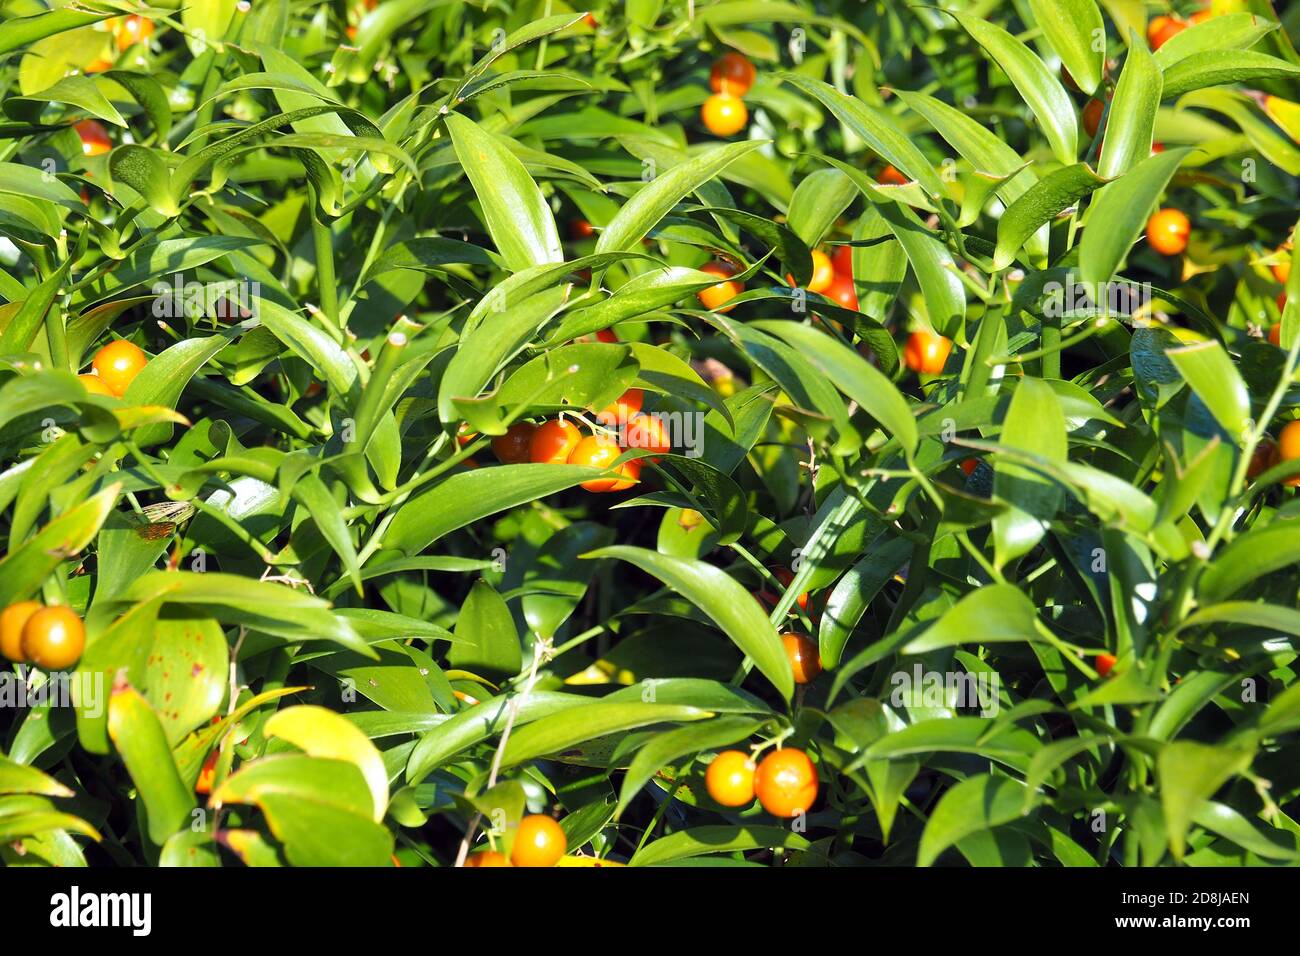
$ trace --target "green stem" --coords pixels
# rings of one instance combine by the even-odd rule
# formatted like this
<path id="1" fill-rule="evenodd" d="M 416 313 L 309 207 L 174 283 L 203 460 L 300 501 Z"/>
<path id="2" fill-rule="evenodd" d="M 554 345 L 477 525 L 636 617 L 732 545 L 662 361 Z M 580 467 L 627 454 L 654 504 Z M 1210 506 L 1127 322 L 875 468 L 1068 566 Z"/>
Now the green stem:
<path id="1" fill-rule="evenodd" d="M 319 219 L 316 190 L 309 187 L 309 194 L 311 209 L 311 225 L 314 243 L 317 273 L 317 282 L 321 303 L 320 307 L 327 319 L 327 324 L 332 327 L 338 324 L 339 317 L 337 288 L 334 265 L 332 237 L 329 225 Z"/>

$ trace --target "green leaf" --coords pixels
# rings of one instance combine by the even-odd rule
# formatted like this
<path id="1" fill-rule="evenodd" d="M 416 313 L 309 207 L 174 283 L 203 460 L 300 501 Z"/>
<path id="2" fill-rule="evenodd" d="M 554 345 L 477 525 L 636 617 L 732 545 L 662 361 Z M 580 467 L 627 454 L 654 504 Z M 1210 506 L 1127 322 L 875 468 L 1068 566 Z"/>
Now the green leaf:
<path id="1" fill-rule="evenodd" d="M 981 717 L 942 717 L 922 720 L 882 737 L 865 750 L 845 771 L 854 769 L 876 759 L 889 759 L 933 752 L 971 753 L 1007 764 L 1022 772 L 1026 771 L 1033 757 L 1043 746 L 1034 735 L 1019 728 L 991 734 L 988 720 Z"/>
<path id="2" fill-rule="evenodd" d="M 199 52 L 205 49 L 205 44 L 213 44 L 220 48 L 220 42 L 224 39 L 233 18 L 236 7 L 236 0 L 192 0 L 181 10 L 181 21 L 191 35 L 190 42 L 194 51 Z"/>
<path id="3" fill-rule="evenodd" d="M 887 431 L 897 439 L 907 454 L 915 452 L 919 439 L 916 424 L 907 401 L 889 379 L 855 352 L 814 328 L 786 320 L 761 320 L 750 324 L 754 327 L 773 334 L 800 351 L 817 370 L 832 381 L 846 396 L 855 401 Z"/>
<path id="4" fill-rule="evenodd" d="M 1269 80 L 1294 80 L 1300 72 L 1300 66 L 1266 54 L 1248 50 L 1227 51 L 1223 50 L 1211 50 L 1191 54 L 1164 69 L 1163 97 L 1171 99 L 1208 87 L 1242 83 L 1253 84 Z"/>
<path id="5" fill-rule="evenodd" d="M 209 609 L 218 619 L 293 641 L 326 640 L 345 645 L 360 654 L 372 658 L 376 655 L 360 638 L 348 622 L 329 610 L 329 603 L 308 593 L 278 584 L 222 572 L 153 571 L 136 581 L 123 598 L 129 602 L 144 602 L 157 599 L 162 602 L 199 605 Z"/>
<path id="6" fill-rule="evenodd" d="M 600 470 L 581 466 L 542 464 L 518 464 L 479 469 L 456 474 L 413 497 L 398 509 L 384 536 L 384 546 L 413 556 L 450 532 L 490 515 L 577 485 L 600 475 Z"/>
<path id="7" fill-rule="evenodd" d="M 123 396 L 124 401 L 141 406 L 152 405 L 170 408 L 178 403 L 187 384 L 203 366 L 229 344 L 235 333 L 230 333 L 202 338 L 186 339 L 171 346 L 150 360 L 130 384 Z M 138 429 L 134 436 L 137 444 L 144 446 L 169 440 L 174 427 L 169 423 L 159 423 Z"/>
<path id="8" fill-rule="evenodd" d="M 116 14 L 109 12 L 99 12 L 62 7 L 23 17 L 17 17 L 6 20 L 4 33 L 0 40 L 0 54 L 8 53 L 44 38 L 109 19 Z"/>
<path id="9" fill-rule="evenodd" d="M 1289 831 L 1279 830 L 1279 836 L 1286 834 L 1293 846 L 1282 845 L 1269 835 L 1261 832 L 1239 812 L 1228 805 L 1211 800 L 1204 803 L 1193 818 L 1193 822 L 1236 844 L 1244 850 L 1266 859 L 1294 862 L 1300 860 L 1300 851 L 1294 846 L 1295 838 Z"/>
<path id="10" fill-rule="evenodd" d="M 1278 29 L 1280 25 L 1278 21 L 1249 12 L 1222 13 L 1182 30 L 1164 42 L 1154 53 L 1155 62 L 1162 70 L 1166 70 L 1190 56 L 1201 52 L 1220 51 L 1226 54 L 1233 50 L 1246 50 L 1268 34 Z"/>
<path id="11" fill-rule="evenodd" d="M 322 535 L 342 561 L 345 570 L 359 594 L 362 590 L 358 556 L 346 521 L 339 504 L 319 476 L 310 473 L 300 477 L 293 485 L 293 495 L 303 506 Z"/>
<path id="12" fill-rule="evenodd" d="M 461 643 L 451 646 L 448 662 L 456 668 L 493 676 L 512 676 L 519 673 L 522 663 L 522 652 L 513 617 L 506 603 L 491 585 L 480 578 L 473 586 L 460 611 L 454 633 Z"/>
<path id="13" fill-rule="evenodd" d="M 364 733 L 342 716 L 324 707 L 301 705 L 278 711 L 263 725 L 263 734 L 268 738 L 278 737 L 287 741 L 311 756 L 348 762 L 356 766 L 366 781 L 373 803 L 373 820 L 382 821 L 388 801 L 387 773 L 381 755 Z"/>
<path id="14" fill-rule="evenodd" d="M 1025 805 L 1026 788 L 1022 782 L 1010 778 L 981 774 L 961 781 L 943 795 L 928 819 L 918 847 L 917 866 L 927 867 L 933 864 L 944 850 L 970 835 L 1005 824 L 1025 815 L 1028 809 Z"/>
<path id="15" fill-rule="evenodd" d="M 33 596 L 45 579 L 65 560 L 79 553 L 91 542 L 114 507 L 122 488 L 122 483 L 115 483 L 50 522 L 21 546 L 10 550 L 0 562 L 0 606 L 5 606 Z"/>
<path id="16" fill-rule="evenodd" d="M 1108 184 L 1099 191 L 1088 213 L 1079 252 L 1079 262 L 1082 280 L 1098 290 L 1115 275 L 1128 253 L 1129 249 L 1144 229 L 1149 215 L 1175 171 L 1191 150 L 1187 147 L 1166 150 L 1139 162 L 1121 178 Z"/>
<path id="17" fill-rule="evenodd" d="M 1077 115 L 1068 94 L 1059 81 L 1028 46 L 996 24 L 972 15 L 951 13 L 1007 74 L 1035 116 L 1041 130 L 1050 143 L 1057 161 L 1064 165 L 1072 164 L 1077 156 Z"/>
<path id="18" fill-rule="evenodd" d="M 854 97 L 847 96 L 827 83 L 793 73 L 778 73 L 777 77 L 819 100 L 837 119 L 865 141 L 868 146 L 910 179 L 920 183 L 932 200 L 937 201 L 948 194 L 942 181 L 925 155 L 900 129 L 895 117 L 874 108 Z"/>
<path id="19" fill-rule="evenodd" d="M 127 128 L 127 122 L 107 98 L 94 78 L 82 75 L 67 76 L 50 86 L 23 96 L 11 96 L 4 101 L 4 110 L 8 115 L 31 122 L 37 122 L 46 103 L 71 105 L 118 127 Z"/>
<path id="20" fill-rule="evenodd" d="M 0 193 L 24 196 L 33 199 L 51 202 L 70 210 L 84 211 L 85 207 L 76 191 L 54 176 L 47 175 L 42 167 L 9 162 L 0 162 Z"/>
<path id="21" fill-rule="evenodd" d="M 1258 730 L 1261 737 L 1273 737 L 1300 728 L 1300 685 L 1293 685 L 1285 690 L 1270 702 L 1264 713 L 1259 719 Z"/>
<path id="22" fill-rule="evenodd" d="M 1040 640 L 1034 605 L 1018 588 L 1009 584 L 992 584 L 984 586 L 965 596 L 922 634 L 903 647 L 903 654 L 918 654 L 935 649 L 977 642 L 981 644 Z"/>
<path id="23" fill-rule="evenodd" d="M 250 249 L 262 244 L 263 240 L 238 236 L 210 235 L 143 242 L 123 261 L 114 266 L 87 299 L 100 300 L 150 282 L 162 276 L 183 273 L 236 252 Z"/>
<path id="24" fill-rule="evenodd" d="M 1049 223 L 1064 211 L 1076 205 L 1080 200 L 1105 184 L 1107 180 L 1083 162 L 1058 169 L 1029 188 L 1006 209 L 998 223 L 997 244 L 993 262 L 995 269 L 1003 269 L 1010 265 L 1026 241 L 1045 224 Z"/>
<path id="25" fill-rule="evenodd" d="M 536 690 L 529 694 L 493 697 L 451 716 L 438 726 L 421 737 L 412 751 L 406 767 L 406 781 L 415 785 L 449 758 L 501 731 L 513 710 L 513 727 L 518 728 L 529 722 L 564 710 L 586 705 L 590 699 L 578 695 Z"/>
<path id="26" fill-rule="evenodd" d="M 1157 759 L 1156 768 L 1161 804 L 1164 814 L 1170 849 L 1177 861 L 1181 862 L 1184 854 L 1187 830 L 1202 811 L 1206 802 L 1230 779 L 1249 768 L 1254 757 L 1254 749 L 1238 745 L 1212 745 L 1190 741 L 1176 741 L 1165 745 Z"/>
<path id="27" fill-rule="evenodd" d="M 849 177 L 838 169 L 822 169 L 814 171 L 802 180 L 796 189 L 789 205 L 788 225 L 800 239 L 810 247 L 814 246 L 823 239 L 826 233 L 849 205 L 857 193 L 857 188 Z"/>
<path id="28" fill-rule="evenodd" d="M 114 686 L 108 702 L 108 733 L 134 783 L 145 810 L 149 840 L 160 847 L 174 834 L 190 824 L 191 813 L 196 806 L 193 794 L 183 783 L 171 754 L 163 728 L 154 711 L 138 692 L 126 684 Z"/>
<path id="29" fill-rule="evenodd" d="M 758 669 L 788 701 L 793 692 L 793 678 L 790 665 L 779 637 L 760 604 L 738 583 L 723 571 L 702 561 L 660 554 L 641 548 L 620 545 L 600 549 L 583 556 L 590 559 L 613 558 L 627 561 L 658 578 L 704 611 L 753 662 Z"/>
<path id="30" fill-rule="evenodd" d="M 661 768 L 686 755 L 726 747 L 749 738 L 761 725 L 761 721 L 744 717 L 725 717 L 684 726 L 655 736 L 637 752 L 624 777 L 615 818 L 619 817 L 631 801 Z"/>
<path id="31" fill-rule="evenodd" d="M 613 530 L 594 522 L 583 521 L 572 524 L 550 537 L 525 572 L 523 585 L 526 590 L 521 602 L 524 619 L 534 635 L 550 640 L 578 606 L 591 581 L 589 569 L 578 560 L 581 554 L 613 542 Z"/>
<path id="32" fill-rule="evenodd" d="M 444 119 L 458 157 L 479 199 L 487 228 L 508 268 L 515 271 L 542 264 L 562 262 L 564 258 L 554 218 L 537 185 L 519 160 L 495 137 L 464 116 L 452 113 Z"/>
<path id="33" fill-rule="evenodd" d="M 1095 0 L 1029 0 L 1029 5 L 1038 24 L 1052 48 L 1057 53 L 1070 76 L 1084 93 L 1093 94 L 1102 81 L 1106 51 L 1104 43 L 1098 43 L 1096 38 L 1105 36 L 1104 22 Z"/>
<path id="34" fill-rule="evenodd" d="M 373 796 L 361 771 L 350 761 L 319 758 L 300 754 L 268 756 L 245 764 L 214 791 L 211 800 L 214 806 L 229 803 L 256 804 L 261 810 L 274 837 L 283 844 L 288 861 L 294 866 L 386 866 L 393 847 L 393 833 L 372 819 Z"/>
<path id="35" fill-rule="evenodd" d="M 502 753 L 501 766 L 508 767 L 551 754 L 560 754 L 568 748 L 595 738 L 653 724 L 701 720 L 713 716 L 710 712 L 687 706 L 650 703 L 620 703 L 598 702 L 563 710 L 539 719 L 513 731 Z"/>
<path id="36" fill-rule="evenodd" d="M 38 769 L 18 763 L 0 754 L 0 794 L 34 794 L 61 798 L 75 796 L 73 791 Z"/>
<path id="37" fill-rule="evenodd" d="M 637 191 L 621 208 L 600 234 L 594 250 L 598 253 L 634 251 L 645 236 L 679 201 L 711 180 L 736 160 L 765 145 L 766 141 L 750 141 L 723 145 L 708 150 L 663 172 Z"/>
<path id="38" fill-rule="evenodd" d="M 158 150 L 132 144 L 126 144 L 115 149 L 110 156 L 110 170 L 114 178 L 123 182 L 137 192 L 154 211 L 168 219 L 181 215 L 181 208 L 171 189 L 170 170 Z"/>
<path id="39" fill-rule="evenodd" d="M 1107 179 L 1117 178 L 1151 155 L 1157 112 L 1161 98 L 1162 73 L 1144 44 L 1136 40 L 1130 44 L 1127 58 L 1108 111 L 1103 144 L 1098 164 L 1098 174 Z"/>
<path id="40" fill-rule="evenodd" d="M 8 323 L 0 332 L 0 354 L 24 352 L 30 348 L 37 333 L 51 315 L 57 293 L 66 279 L 71 263 L 70 259 L 28 294 Z M 61 315 L 54 313 L 53 321 L 58 322 L 63 320 Z"/>
<path id="41" fill-rule="evenodd" d="M 819 650 L 823 667 L 832 668 L 839 663 L 845 645 L 869 604 L 884 586 L 906 562 L 912 550 L 912 543 L 903 538 L 894 537 L 883 543 L 878 538 L 866 555 L 842 577 L 828 597 L 819 626 Z"/>
<path id="42" fill-rule="evenodd" d="M 1228 434 L 1239 440 L 1244 440 L 1247 426 L 1251 423 L 1250 397 L 1245 384 L 1228 354 L 1218 342 L 1211 340 L 1167 351 L 1166 355 L 1174 364 L 1193 390 Z"/>
<path id="43" fill-rule="evenodd" d="M 780 826 L 745 825 L 741 826 L 704 826 L 681 831 L 659 839 L 643 847 L 629 861 L 629 866 L 650 866 L 667 864 L 686 859 L 714 853 L 731 853 L 764 848 L 779 848 L 795 852 L 809 849 L 810 844 L 807 839 Z"/>
<path id="44" fill-rule="evenodd" d="M 993 532 L 997 562 L 1000 566 L 1032 549 L 1041 539 L 1063 498 L 1063 488 L 1037 470 L 1007 458 L 995 462 L 994 494 L 1012 506 L 993 519 Z M 1018 385 L 1004 419 L 1000 441 L 1004 445 L 1032 452 L 1050 461 L 1064 462 L 1067 454 L 1066 424 L 1059 401 L 1051 388 L 1041 379 L 1026 378 Z"/>

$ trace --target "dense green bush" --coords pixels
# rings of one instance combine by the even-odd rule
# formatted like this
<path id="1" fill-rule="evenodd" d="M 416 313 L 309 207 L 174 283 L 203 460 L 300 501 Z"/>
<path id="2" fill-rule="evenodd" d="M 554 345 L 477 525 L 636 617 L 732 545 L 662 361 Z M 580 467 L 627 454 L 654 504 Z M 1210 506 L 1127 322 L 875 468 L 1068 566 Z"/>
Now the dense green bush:
<path id="1" fill-rule="evenodd" d="M 1295 863 L 1300 857 L 1297 685 L 1300 440 L 1300 277 L 1289 273 L 1300 173 L 1299 10 L 1279 22 L 1266 0 L 1215 0 L 1212 7 L 1124 0 L 945 0 L 939 3 L 638 0 L 577 12 L 561 1 L 382 0 L 376 5 L 207 0 L 153 7 L 5 0 L 0 36 L 0 535 L 0 630 L 13 662 L 0 691 L 0 855 L 11 865 L 457 865 L 472 850 L 568 865 L 1110 865 Z M 562 440 L 560 418 L 590 436 L 571 458 L 531 439 Z M 752 88 L 739 59 L 713 95 L 709 69 L 728 50 L 755 64 Z M 756 803 L 745 754 L 761 759 Z"/>

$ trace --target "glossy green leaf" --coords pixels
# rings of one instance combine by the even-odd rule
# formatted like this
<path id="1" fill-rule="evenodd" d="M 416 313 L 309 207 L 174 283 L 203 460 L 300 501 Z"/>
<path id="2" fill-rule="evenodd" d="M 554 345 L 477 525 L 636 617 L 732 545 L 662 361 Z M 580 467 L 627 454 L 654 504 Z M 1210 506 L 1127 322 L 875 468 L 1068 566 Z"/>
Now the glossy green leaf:
<path id="1" fill-rule="evenodd" d="M 679 202 L 743 156 L 765 145 L 761 140 L 715 147 L 658 175 L 625 203 L 600 234 L 595 247 L 597 254 L 632 250 L 661 219 Z"/>
<path id="2" fill-rule="evenodd" d="M 735 580 L 719 569 L 702 561 L 659 554 L 642 548 L 619 545 L 596 550 L 584 556 L 588 558 L 615 558 L 629 562 L 658 578 L 704 611 L 753 662 L 757 668 L 787 700 L 793 694 L 793 679 L 788 659 L 778 636 L 759 603 Z"/>
<path id="3" fill-rule="evenodd" d="M 460 161 L 480 201 L 488 231 L 509 268 L 516 271 L 530 266 L 560 262 L 564 259 L 553 216 L 536 184 L 518 159 L 495 138 L 469 119 L 458 114 L 449 114 L 445 121 Z"/>
<path id="4" fill-rule="evenodd" d="M 1119 270 L 1132 245 L 1145 228 L 1146 221 L 1173 174 L 1190 152 L 1188 148 L 1174 148 L 1140 161 L 1120 179 L 1105 186 L 1097 194 L 1088 214 L 1079 253 L 1079 263 L 1082 281 L 1101 289 Z"/>
<path id="5" fill-rule="evenodd" d="M 161 847 L 171 836 L 190 823 L 191 811 L 196 807 L 193 795 L 183 784 L 171 755 L 163 729 L 154 711 L 139 693 L 128 685 L 114 686 L 108 702 L 108 733 L 135 785 L 144 806 L 150 840 Z"/>
<path id="6" fill-rule="evenodd" d="M 660 839 L 642 849 L 634 855 L 629 866 L 648 866 L 668 864 L 688 858 L 715 853 L 740 852 L 769 847 L 795 851 L 806 850 L 810 842 L 804 837 L 778 826 L 747 825 L 743 826 L 705 826 L 682 831 Z"/>
<path id="7" fill-rule="evenodd" d="M 918 850 L 917 865 L 931 866 L 944 850 L 972 834 L 1010 822 L 1025 814 L 1025 786 L 1014 779 L 983 774 L 965 779 L 946 792 L 928 819 Z"/>
<path id="8" fill-rule="evenodd" d="M 951 14 L 985 50 L 1008 76 L 1033 113 L 1043 134 L 1051 145 L 1057 161 L 1067 165 L 1077 158 L 1077 116 L 1068 95 L 1059 81 L 1029 47 L 998 25 L 968 14 Z"/>
<path id="9" fill-rule="evenodd" d="M 1104 38 L 1105 29 L 1101 13 L 1095 0 L 1030 0 L 1029 7 L 1052 48 L 1060 57 L 1065 68 L 1082 92 L 1093 94 L 1102 81 L 1105 56 L 1104 43 L 1098 43 L 1098 36 Z"/>

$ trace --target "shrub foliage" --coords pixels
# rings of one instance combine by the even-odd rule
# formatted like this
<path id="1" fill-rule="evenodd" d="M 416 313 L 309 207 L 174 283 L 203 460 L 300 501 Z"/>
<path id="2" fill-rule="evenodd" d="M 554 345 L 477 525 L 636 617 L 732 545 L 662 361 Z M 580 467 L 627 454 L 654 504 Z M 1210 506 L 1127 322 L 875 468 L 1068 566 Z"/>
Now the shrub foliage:
<path id="1" fill-rule="evenodd" d="M 1300 175 L 1297 8 L 1281 23 L 1266 0 L 1174 4 L 1079 0 L 902 3 L 639 0 L 576 11 L 562 1 L 109 4 L 6 0 L 0 63 L 0 607 L 10 607 L 0 728 L 0 854 L 10 865 L 448 865 L 502 861 L 573 864 L 1030 865 L 1284 864 L 1299 860 L 1296 658 L 1300 479 L 1300 277 L 1289 271 Z"/>

